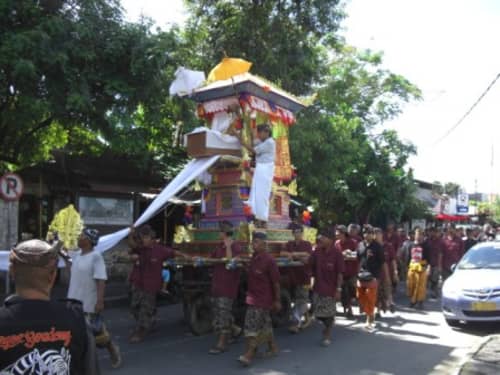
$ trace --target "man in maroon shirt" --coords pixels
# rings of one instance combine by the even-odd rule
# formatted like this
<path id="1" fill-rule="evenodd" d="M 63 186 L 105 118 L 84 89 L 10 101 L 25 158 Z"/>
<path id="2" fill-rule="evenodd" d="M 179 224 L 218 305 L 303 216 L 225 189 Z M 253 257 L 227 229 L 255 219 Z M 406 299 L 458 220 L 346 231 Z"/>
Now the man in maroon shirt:
<path id="1" fill-rule="evenodd" d="M 240 279 L 240 270 L 236 269 L 228 269 L 226 263 L 221 263 L 214 264 L 212 280 L 212 287 L 213 323 L 213 327 L 218 339 L 217 345 L 208 352 L 211 354 L 220 354 L 226 350 L 227 343 L 233 331 L 234 325 L 234 320 L 232 312 L 233 302 L 237 298 Z M 241 248 L 239 244 L 233 240 L 233 224 L 228 221 L 224 221 L 219 224 L 221 232 L 221 236 L 222 242 L 218 248 L 214 250 L 210 257 L 213 259 L 226 260 L 228 261 L 239 256 L 241 252 Z"/>
<path id="2" fill-rule="evenodd" d="M 436 227 L 429 228 L 429 237 L 425 240 L 427 248 L 429 249 L 429 255 L 430 277 L 429 279 L 432 298 L 438 298 L 439 294 L 439 279 L 441 275 L 442 271 L 442 265 L 444 244 L 442 239 Z"/>
<path id="3" fill-rule="evenodd" d="M 349 319 L 353 319 L 354 317 L 352 310 L 352 301 L 356 296 L 356 291 L 357 277 L 359 270 L 359 263 L 357 255 L 357 241 L 347 236 L 347 230 L 345 226 L 339 225 L 336 229 L 336 237 L 335 248 L 343 255 L 345 267 L 343 276 L 342 291 L 341 298 L 345 316 Z"/>
<path id="4" fill-rule="evenodd" d="M 358 244 L 363 241 L 363 237 L 360 235 L 361 229 L 359 225 L 358 224 L 351 223 L 348 227 L 348 237 L 356 241 L 357 243 Z"/>
<path id="5" fill-rule="evenodd" d="M 308 309 L 309 297 L 309 293 L 311 282 L 311 271 L 309 259 L 312 254 L 312 246 L 310 242 L 303 240 L 303 227 L 298 224 L 292 225 L 292 231 L 295 238 L 293 241 L 289 241 L 286 245 L 286 250 L 281 252 L 280 256 L 287 257 L 291 260 L 297 260 L 302 262 L 305 266 L 287 267 L 287 274 L 291 291 L 292 292 L 294 305 L 292 312 L 293 322 L 289 329 L 290 333 L 297 333 L 304 328 L 310 323 L 310 318 L 306 316 Z"/>
<path id="6" fill-rule="evenodd" d="M 129 243 L 131 249 L 129 253 L 133 265 L 129 280 L 132 287 L 131 306 L 132 314 L 136 321 L 136 327 L 129 341 L 132 343 L 137 343 L 143 341 L 145 337 L 152 327 L 156 310 L 156 295 L 162 288 L 162 275 L 163 261 L 179 256 L 190 258 L 185 255 L 172 249 L 159 244 L 154 238 L 154 232 L 149 225 L 144 225 L 138 229 L 137 234 L 134 227 L 130 228 Z"/>
<path id="7" fill-rule="evenodd" d="M 344 261 L 342 253 L 335 248 L 334 239 L 334 231 L 329 228 L 325 228 L 320 234 L 318 241 L 318 246 L 311 259 L 312 269 L 314 280 L 314 297 L 313 301 L 315 317 L 323 323 L 325 328 L 322 333 L 322 345 L 326 347 L 331 344 L 331 334 L 336 313 L 336 301 L 340 299 L 342 289 L 344 266 Z"/>
<path id="8" fill-rule="evenodd" d="M 395 231 L 395 225 L 393 224 L 388 224 L 386 230 L 386 232 L 384 236 L 384 244 L 385 242 L 389 242 L 392 244 L 393 248 L 396 253 L 398 252 L 400 247 L 401 247 L 401 238 L 399 234 Z"/>
<path id="9" fill-rule="evenodd" d="M 270 311 L 281 311 L 280 286 L 280 276 L 278 267 L 274 257 L 267 252 L 267 235 L 263 232 L 253 232 L 252 246 L 254 252 L 247 270 L 247 281 L 248 285 L 246 301 L 247 307 L 245 322 L 246 352 L 238 358 L 239 362 L 245 366 L 249 366 L 253 359 L 258 346 L 265 343 L 268 344 L 268 355 L 277 355 L 279 350 L 274 339 Z"/>
<path id="10" fill-rule="evenodd" d="M 463 240 L 457 237 L 455 233 L 455 229 L 450 226 L 443 241 L 442 271 L 443 280 L 447 279 L 451 275 L 452 271 L 451 268 L 453 265 L 458 263 L 462 256 L 464 251 L 464 247 Z"/>
<path id="11" fill-rule="evenodd" d="M 379 297 L 381 298 L 379 306 L 379 310 L 386 312 L 387 308 L 393 313 L 395 313 L 395 306 L 393 297 L 393 293 L 395 293 L 397 288 L 397 284 L 399 280 L 397 262 L 397 255 L 394 246 L 394 241 L 384 240 L 383 232 L 378 228 L 374 228 L 375 240 L 383 247 L 385 259 L 388 269 L 388 274 L 387 276 L 382 272 L 381 283 L 379 287 Z M 388 276 L 388 280 L 384 279 Z"/>

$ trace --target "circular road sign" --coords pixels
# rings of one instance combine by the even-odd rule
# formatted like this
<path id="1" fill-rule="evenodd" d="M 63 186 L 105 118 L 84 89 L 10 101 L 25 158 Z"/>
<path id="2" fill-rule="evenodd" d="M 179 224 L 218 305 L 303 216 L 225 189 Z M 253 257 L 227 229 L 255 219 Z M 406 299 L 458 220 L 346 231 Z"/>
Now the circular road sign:
<path id="1" fill-rule="evenodd" d="M 23 193 L 24 189 L 24 185 L 22 180 L 20 176 L 13 173 L 5 173 L 0 179 L 0 196 L 3 200 L 8 201 L 14 201 L 19 200 Z"/>

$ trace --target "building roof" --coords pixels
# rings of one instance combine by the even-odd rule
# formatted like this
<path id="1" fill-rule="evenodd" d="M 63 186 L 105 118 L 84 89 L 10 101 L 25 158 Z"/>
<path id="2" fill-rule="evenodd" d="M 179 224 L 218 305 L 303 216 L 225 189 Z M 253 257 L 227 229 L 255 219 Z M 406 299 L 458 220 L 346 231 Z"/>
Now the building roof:
<path id="1" fill-rule="evenodd" d="M 301 100 L 289 93 L 275 86 L 271 83 L 264 79 L 253 75 L 249 73 L 244 73 L 225 80 L 217 81 L 195 90 L 190 94 L 182 95 L 198 102 L 203 102 L 238 95 L 242 93 L 247 93 L 266 100 L 291 111 L 296 112 L 306 107 L 306 106 Z"/>
<path id="2" fill-rule="evenodd" d="M 148 193 L 155 193 L 164 186 L 166 181 L 157 168 L 151 165 L 144 168 L 139 167 L 129 156 L 106 152 L 100 156 L 92 156 L 86 155 L 72 156 L 60 151 L 54 153 L 53 160 L 18 171 L 26 183 L 38 183 L 41 175 L 44 184 L 49 185 L 51 191 L 69 191 L 84 190 L 100 192 L 127 193 L 135 192 Z"/>

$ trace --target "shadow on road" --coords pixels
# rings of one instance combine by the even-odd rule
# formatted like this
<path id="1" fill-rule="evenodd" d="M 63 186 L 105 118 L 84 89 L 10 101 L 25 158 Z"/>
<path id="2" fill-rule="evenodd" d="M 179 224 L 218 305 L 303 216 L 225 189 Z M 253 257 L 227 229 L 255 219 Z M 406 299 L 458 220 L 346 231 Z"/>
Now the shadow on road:
<path id="1" fill-rule="evenodd" d="M 123 368 L 118 371 L 121 375 L 146 373 L 150 375 L 163 374 L 170 372 L 180 375 L 208 373 L 221 374 L 314 375 L 349 374 L 428 374 L 440 363 L 450 361 L 453 348 L 446 346 L 402 339 L 397 336 L 417 336 L 424 340 L 434 340 L 436 336 L 424 333 L 391 328 L 392 324 L 399 326 L 405 324 L 401 317 L 383 318 L 376 333 L 368 333 L 363 330 L 340 326 L 335 327 L 332 346 L 326 348 L 320 347 L 321 325 L 317 323 L 298 335 L 291 335 L 283 329 L 276 330 L 276 337 L 281 349 L 280 357 L 272 359 L 258 359 L 250 369 L 242 369 L 235 360 L 244 350 L 243 339 L 232 346 L 229 351 L 219 356 L 209 356 L 206 351 L 214 344 L 212 335 L 198 337 L 188 334 L 188 328 L 179 322 L 182 315 L 181 306 L 166 306 L 159 309 L 157 331 L 148 337 L 144 343 L 134 345 L 128 344 L 127 340 L 132 321 L 126 309 L 114 309 L 107 311 L 105 316 L 110 330 L 121 346 L 124 361 Z M 104 375 L 117 373 L 111 369 L 106 353 L 102 350 L 100 358 Z M 414 320 L 418 324 L 422 321 Z"/>

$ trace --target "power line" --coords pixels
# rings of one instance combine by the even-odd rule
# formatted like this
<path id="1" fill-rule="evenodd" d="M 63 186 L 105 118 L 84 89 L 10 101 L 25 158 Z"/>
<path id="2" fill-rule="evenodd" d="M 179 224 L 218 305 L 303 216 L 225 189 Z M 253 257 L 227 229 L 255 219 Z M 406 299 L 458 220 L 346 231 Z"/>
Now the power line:
<path id="1" fill-rule="evenodd" d="M 500 77 L 500 73 L 498 73 L 496 77 L 494 79 L 480 96 L 470 108 L 460 119 L 457 123 L 453 126 L 441 137 L 434 143 L 434 146 L 441 142 L 442 141 L 447 137 L 466 119 L 474 109 L 487 94 L 497 81 Z"/>

